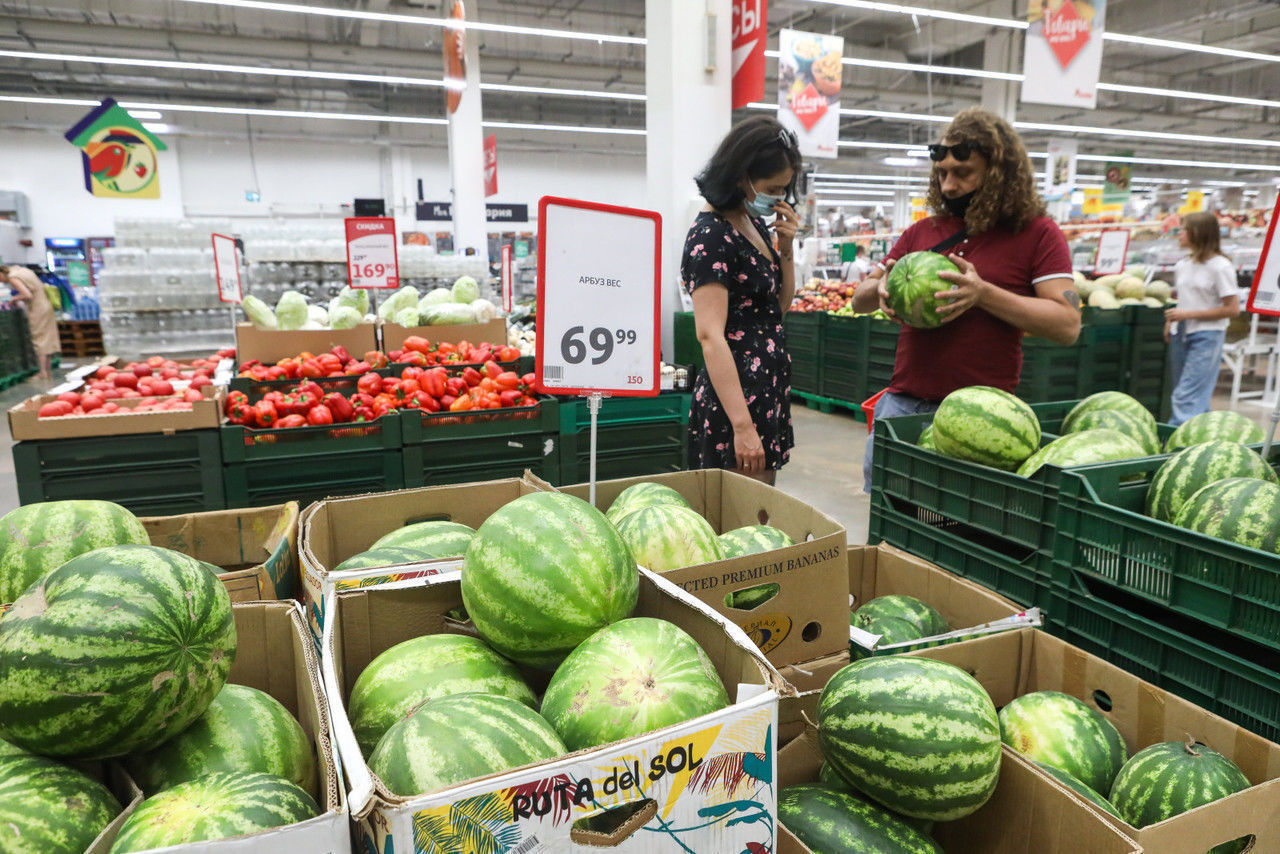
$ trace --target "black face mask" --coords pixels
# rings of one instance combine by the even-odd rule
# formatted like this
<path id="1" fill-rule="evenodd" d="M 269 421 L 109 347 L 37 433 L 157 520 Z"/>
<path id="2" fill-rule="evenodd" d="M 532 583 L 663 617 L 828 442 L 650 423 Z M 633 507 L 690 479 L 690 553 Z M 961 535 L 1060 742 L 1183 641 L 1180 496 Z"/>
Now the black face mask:
<path id="1" fill-rule="evenodd" d="M 974 198 L 976 191 L 972 191 L 964 195 L 953 198 L 943 198 L 943 204 L 947 211 L 952 215 L 959 218 L 963 218 L 967 210 Z"/>

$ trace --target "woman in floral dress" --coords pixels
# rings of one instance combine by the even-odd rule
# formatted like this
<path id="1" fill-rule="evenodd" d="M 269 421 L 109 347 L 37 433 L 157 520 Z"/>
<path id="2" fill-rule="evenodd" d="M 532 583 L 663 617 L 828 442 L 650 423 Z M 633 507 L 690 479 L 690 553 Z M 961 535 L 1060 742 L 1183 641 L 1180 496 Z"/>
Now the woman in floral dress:
<path id="1" fill-rule="evenodd" d="M 781 317 L 794 296 L 793 242 L 799 222 L 793 207 L 795 182 L 801 162 L 795 136 L 770 117 L 753 117 L 732 128 L 696 181 L 707 204 L 688 233 L 681 264 L 681 284 L 692 296 L 697 334 L 706 365 L 695 381 L 689 426 L 689 468 L 728 468 L 771 484 L 794 444 L 789 405 L 791 358 L 786 349 Z M 770 227 L 776 238 L 776 249 L 769 238 Z M 771 227 L 764 222 L 767 215 L 775 217 Z"/>

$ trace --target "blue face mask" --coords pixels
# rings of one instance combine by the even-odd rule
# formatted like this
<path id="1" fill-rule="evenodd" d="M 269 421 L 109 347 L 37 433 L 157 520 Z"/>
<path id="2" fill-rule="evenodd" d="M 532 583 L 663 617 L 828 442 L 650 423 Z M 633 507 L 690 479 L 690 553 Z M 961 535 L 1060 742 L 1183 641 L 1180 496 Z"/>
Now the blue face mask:
<path id="1" fill-rule="evenodd" d="M 774 206 L 783 200 L 784 196 L 765 194 L 755 190 L 754 185 L 749 181 L 750 186 L 756 193 L 755 197 L 745 203 L 746 210 L 751 214 L 758 217 L 765 217 L 775 215 Z"/>

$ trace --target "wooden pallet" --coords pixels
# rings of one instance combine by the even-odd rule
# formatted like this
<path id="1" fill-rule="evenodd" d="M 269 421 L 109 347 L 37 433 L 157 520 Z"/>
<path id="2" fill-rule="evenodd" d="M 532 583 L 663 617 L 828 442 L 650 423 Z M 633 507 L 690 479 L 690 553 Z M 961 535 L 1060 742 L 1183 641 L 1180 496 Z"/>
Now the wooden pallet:
<path id="1" fill-rule="evenodd" d="M 105 354 L 101 325 L 98 321 L 58 321 L 58 327 L 61 353 L 67 356 L 80 358 Z"/>

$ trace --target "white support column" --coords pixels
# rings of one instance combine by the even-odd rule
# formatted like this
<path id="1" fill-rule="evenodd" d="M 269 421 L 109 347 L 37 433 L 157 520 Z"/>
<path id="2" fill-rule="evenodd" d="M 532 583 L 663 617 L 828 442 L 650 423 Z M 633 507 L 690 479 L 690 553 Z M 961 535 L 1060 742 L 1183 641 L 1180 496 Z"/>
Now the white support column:
<path id="1" fill-rule="evenodd" d="M 984 70 L 999 72 L 1018 72 L 1021 59 L 1020 48 L 1025 33 L 1006 28 L 999 28 L 989 33 L 984 41 Z M 1010 122 L 1015 121 L 1018 98 L 1018 84 L 1013 81 L 984 78 L 982 82 L 981 105 Z"/>
<path id="2" fill-rule="evenodd" d="M 903 230 L 911 224 L 911 215 L 910 194 L 909 190 L 904 188 L 900 189 L 894 188 L 892 226 L 894 230 Z"/>
<path id="3" fill-rule="evenodd" d="M 487 228 L 485 212 L 482 113 L 478 48 L 480 33 L 472 31 L 466 33 L 465 46 L 466 68 L 465 75 L 466 87 L 457 110 L 450 117 L 448 128 L 449 155 L 452 181 L 452 209 L 455 253 L 461 255 L 471 246 L 487 265 Z M 479 20 L 478 0 L 466 0 L 467 20 Z"/>

